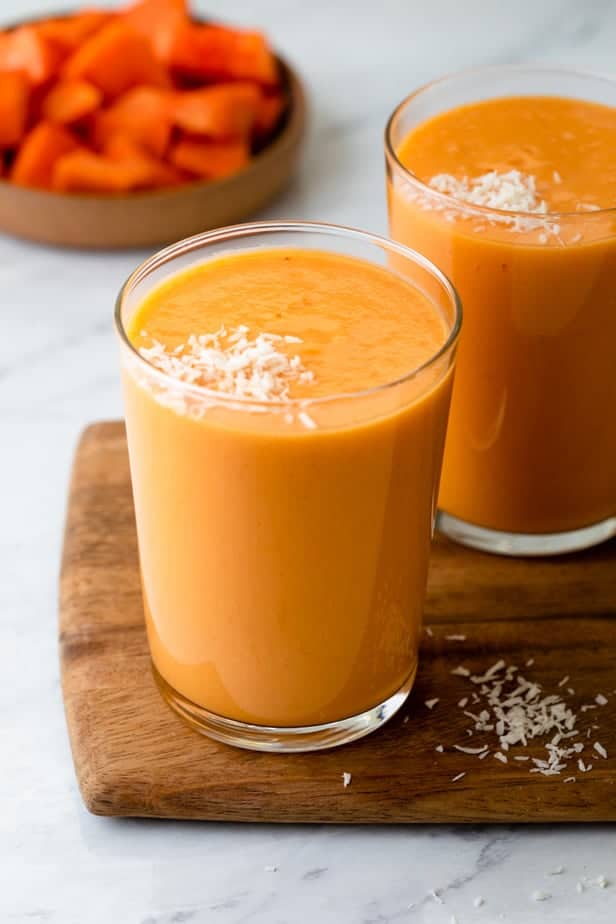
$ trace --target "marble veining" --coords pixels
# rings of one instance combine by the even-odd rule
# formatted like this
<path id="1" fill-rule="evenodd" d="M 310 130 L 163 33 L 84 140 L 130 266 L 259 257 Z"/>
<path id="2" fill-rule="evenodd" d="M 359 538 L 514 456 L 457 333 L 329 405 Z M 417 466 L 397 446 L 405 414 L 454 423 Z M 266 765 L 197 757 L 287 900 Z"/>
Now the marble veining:
<path id="1" fill-rule="evenodd" d="M 534 924 L 538 922 L 613 924 L 616 919 L 616 829 L 612 827 L 359 827 L 230 825 L 99 819 L 86 814 L 78 797 L 64 725 L 58 675 L 56 637 L 56 584 L 69 465 L 79 430 L 92 419 L 120 416 L 121 408 L 111 311 L 117 290 L 143 253 L 72 253 L 0 237 L 0 409 L 2 424 L 0 475 L 2 485 L 0 612 L 0 761 L 3 797 L 0 812 L 0 922 L 8 924 L 241 924 L 369 924 L 410 921 L 414 924 Z M 311 0 L 211 0 L 200 9 L 229 19 L 263 26 L 306 78 L 314 105 L 303 169 L 285 195 L 261 217 L 317 218 L 385 230 L 382 132 L 389 111 L 410 89 L 446 71 L 487 63 L 538 60 L 601 71 L 616 69 L 616 4 L 611 0 L 517 0 L 516 4 L 495 0 Z M 63 5 L 56 0 L 1 0 L 0 13 L 5 20 Z M 579 893 L 575 884 L 601 875 L 611 881 L 606 889 L 589 882 Z M 536 902 L 532 893 L 552 896 Z M 563 874 L 548 875 L 562 864 Z"/>

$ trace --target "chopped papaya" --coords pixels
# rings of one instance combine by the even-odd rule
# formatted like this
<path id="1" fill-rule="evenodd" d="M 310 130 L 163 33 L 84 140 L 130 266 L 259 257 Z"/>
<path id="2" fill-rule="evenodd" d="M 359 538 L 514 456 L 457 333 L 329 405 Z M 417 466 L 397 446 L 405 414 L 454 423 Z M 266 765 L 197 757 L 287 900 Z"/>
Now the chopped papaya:
<path id="1" fill-rule="evenodd" d="M 71 192 L 120 193 L 130 191 L 138 186 L 140 178 L 133 166 L 115 162 L 109 158 L 87 150 L 78 150 L 66 154 L 57 161 L 53 173 L 53 188 L 58 191 Z"/>
<path id="2" fill-rule="evenodd" d="M 170 66 L 179 73 L 204 81 L 227 80 L 252 80 L 267 86 L 276 86 L 279 82 L 277 63 L 264 36 L 257 32 L 242 31 L 219 26 L 188 24 L 177 32 L 171 50 L 169 60 Z"/>
<path id="3" fill-rule="evenodd" d="M 286 103 L 284 95 L 280 92 L 276 92 L 272 95 L 262 96 L 257 113 L 255 125 L 255 132 L 260 139 L 266 138 L 272 135 L 278 124 L 285 109 Z"/>
<path id="4" fill-rule="evenodd" d="M 75 150 L 79 147 L 79 143 L 73 135 L 62 127 L 48 122 L 39 122 L 28 134 L 19 148 L 14 162 L 11 169 L 10 177 L 12 181 L 19 185 L 46 188 L 51 188 L 54 169 L 56 162 L 66 154 Z"/>
<path id="5" fill-rule="evenodd" d="M 181 181 L 181 174 L 172 166 L 153 156 L 136 142 L 125 136 L 117 135 L 109 140 L 104 149 L 104 155 L 117 162 L 133 165 L 142 172 L 143 180 L 142 185 L 149 187 L 160 187 L 173 185 Z"/>
<path id="6" fill-rule="evenodd" d="M 114 14 L 108 11 L 98 10 L 84 10 L 80 13 L 44 20 L 36 24 L 37 31 L 61 50 L 64 55 L 71 53 L 88 38 L 110 22 Z"/>
<path id="7" fill-rule="evenodd" d="M 200 177 L 211 179 L 220 179 L 236 172 L 245 166 L 250 157 L 250 150 L 245 141 L 241 140 L 218 142 L 189 139 L 182 139 L 171 149 L 170 160 L 174 166 Z"/>
<path id="8" fill-rule="evenodd" d="M 164 88 L 170 86 L 170 81 L 165 68 L 155 56 L 147 40 L 121 21 L 115 21 L 97 32 L 83 43 L 65 63 L 63 73 L 65 79 L 86 79 L 99 88 L 107 98 L 115 98 L 137 84 Z"/>
<path id="9" fill-rule="evenodd" d="M 128 25 L 150 41 L 156 55 L 163 61 L 168 61 L 173 46 L 177 35 L 182 28 L 190 22 L 186 0 L 142 0 L 132 5 L 122 14 Z"/>
<path id="10" fill-rule="evenodd" d="M 30 85 L 23 73 L 19 72 L 0 73 L 0 149 L 12 148 L 19 144 L 25 132 L 30 91 Z"/>
<path id="11" fill-rule="evenodd" d="M 156 88 L 138 87 L 128 91 L 117 99 L 110 107 L 97 113 L 92 121 L 91 136 L 96 147 L 102 149 L 111 137 L 122 135 L 138 143 L 158 157 L 162 157 L 169 144 L 171 129 L 169 94 Z"/>
<path id="12" fill-rule="evenodd" d="M 249 137 L 255 123 L 261 102 L 261 92 L 257 84 L 244 82 L 215 85 L 190 91 L 178 92 L 174 94 L 171 112 L 174 123 L 187 132 L 207 136 L 216 139 Z"/>
<path id="13" fill-rule="evenodd" d="M 44 118 L 51 122 L 59 124 L 70 124 L 78 121 L 94 112 L 100 107 L 102 100 L 102 93 L 100 89 L 85 80 L 76 79 L 61 81 L 53 86 L 42 102 L 41 110 Z"/>
<path id="14" fill-rule="evenodd" d="M 0 44 L 0 72 L 19 71 L 23 72 L 34 86 L 45 83 L 56 74 L 62 57 L 55 45 L 38 32 L 36 26 L 30 25 L 20 27 L 3 34 L 3 38 Z"/>
<path id="15" fill-rule="evenodd" d="M 125 147 L 112 149 L 111 142 L 106 153 L 99 154 L 86 150 L 74 151 L 59 159 L 55 167 L 53 181 L 55 190 L 66 192 L 118 193 L 124 193 L 149 187 L 170 185 L 177 180 L 177 175 L 172 168 L 132 148 L 128 152 Z"/>
<path id="16" fill-rule="evenodd" d="M 272 136 L 287 104 L 276 59 L 262 33 L 192 21 L 186 0 L 124 0 L 128 5 L 113 12 L 90 7 L 0 32 L 0 171 L 17 184 L 66 191 L 117 193 L 166 186 L 199 177 L 217 179 L 239 171 Z"/>

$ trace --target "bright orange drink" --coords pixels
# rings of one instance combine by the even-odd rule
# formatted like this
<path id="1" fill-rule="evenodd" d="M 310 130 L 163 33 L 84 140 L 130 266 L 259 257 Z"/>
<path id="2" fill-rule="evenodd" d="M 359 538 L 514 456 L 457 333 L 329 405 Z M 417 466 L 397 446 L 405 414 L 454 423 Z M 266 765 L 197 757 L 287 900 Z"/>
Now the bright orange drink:
<path id="1" fill-rule="evenodd" d="M 433 514 L 447 417 L 459 316 L 452 287 L 430 264 L 385 241 L 349 231 L 327 232 L 325 226 L 265 225 L 260 239 L 240 227 L 187 241 L 193 264 L 180 270 L 163 257 L 153 286 L 139 270 L 120 301 L 126 417 L 148 635 L 156 674 L 166 699 L 199 729 L 234 744 L 284 750 L 323 747 L 367 733 L 403 703 L 415 674 Z M 396 273 L 385 265 L 395 257 Z"/>
<path id="2" fill-rule="evenodd" d="M 460 540 L 496 551 L 546 554 L 591 544 L 616 532 L 616 417 L 610 412 L 616 401 L 616 109 L 616 83 L 579 76 L 514 68 L 451 77 L 420 91 L 400 106 L 390 123 L 388 163 L 391 236 L 427 255 L 451 277 L 465 305 L 465 320 L 445 454 L 439 503 L 444 530 Z"/>

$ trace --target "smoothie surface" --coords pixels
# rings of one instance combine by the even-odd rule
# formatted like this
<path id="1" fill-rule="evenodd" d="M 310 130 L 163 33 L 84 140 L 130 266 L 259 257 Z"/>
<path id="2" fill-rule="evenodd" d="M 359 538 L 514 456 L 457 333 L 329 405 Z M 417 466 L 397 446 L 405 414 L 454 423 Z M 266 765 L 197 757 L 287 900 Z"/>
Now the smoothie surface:
<path id="1" fill-rule="evenodd" d="M 383 267 L 353 257 L 314 250 L 276 248 L 247 251 L 216 257 L 176 274 L 151 292 L 133 316 L 127 331 L 130 341 L 139 349 L 149 349 L 155 340 L 169 353 L 185 345 L 191 336 L 211 335 L 223 329 L 222 346 L 228 345 L 231 332 L 244 328 L 248 339 L 265 334 L 287 338 L 274 343 L 277 350 L 292 359 L 297 356 L 308 375 L 296 377 L 289 387 L 288 397 L 305 399 L 354 392 L 394 382 L 428 361 L 446 342 L 448 331 L 446 321 L 428 296 L 400 276 Z"/>
<path id="2" fill-rule="evenodd" d="M 415 127 L 404 140 L 397 153 L 401 163 L 426 183 L 439 174 L 447 174 L 459 179 L 477 177 L 493 171 L 500 173 L 516 170 L 535 179 L 537 194 L 545 201 L 550 212 L 567 212 L 584 211 L 587 207 L 616 208 L 616 108 L 584 100 L 545 96 L 495 98 L 466 104 L 438 114 Z"/>

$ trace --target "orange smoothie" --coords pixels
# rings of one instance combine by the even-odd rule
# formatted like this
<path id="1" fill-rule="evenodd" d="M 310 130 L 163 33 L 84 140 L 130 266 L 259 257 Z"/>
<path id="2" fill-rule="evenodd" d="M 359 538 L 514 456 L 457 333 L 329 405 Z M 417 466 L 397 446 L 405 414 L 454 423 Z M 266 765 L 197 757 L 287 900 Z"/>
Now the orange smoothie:
<path id="1" fill-rule="evenodd" d="M 616 514 L 616 269 L 616 107 L 555 96 L 511 96 L 481 100 L 443 111 L 421 122 L 400 138 L 389 156 L 388 192 L 391 236 L 429 256 L 452 280 L 460 294 L 465 313 L 439 499 L 440 509 L 467 523 L 516 535 L 562 533 L 600 523 Z"/>
<path id="2" fill-rule="evenodd" d="M 400 276 L 363 259 L 318 250 L 265 247 L 217 256 L 171 276 L 142 299 L 127 326 L 127 336 L 142 358 L 129 357 L 124 369 L 126 416 L 148 634 L 155 669 L 171 689 L 214 715 L 253 724 L 284 727 L 316 725 L 354 716 L 382 702 L 412 680 L 416 666 L 431 530 L 452 378 L 452 351 L 414 377 L 407 375 L 443 349 L 451 330 L 438 304 Z"/>

